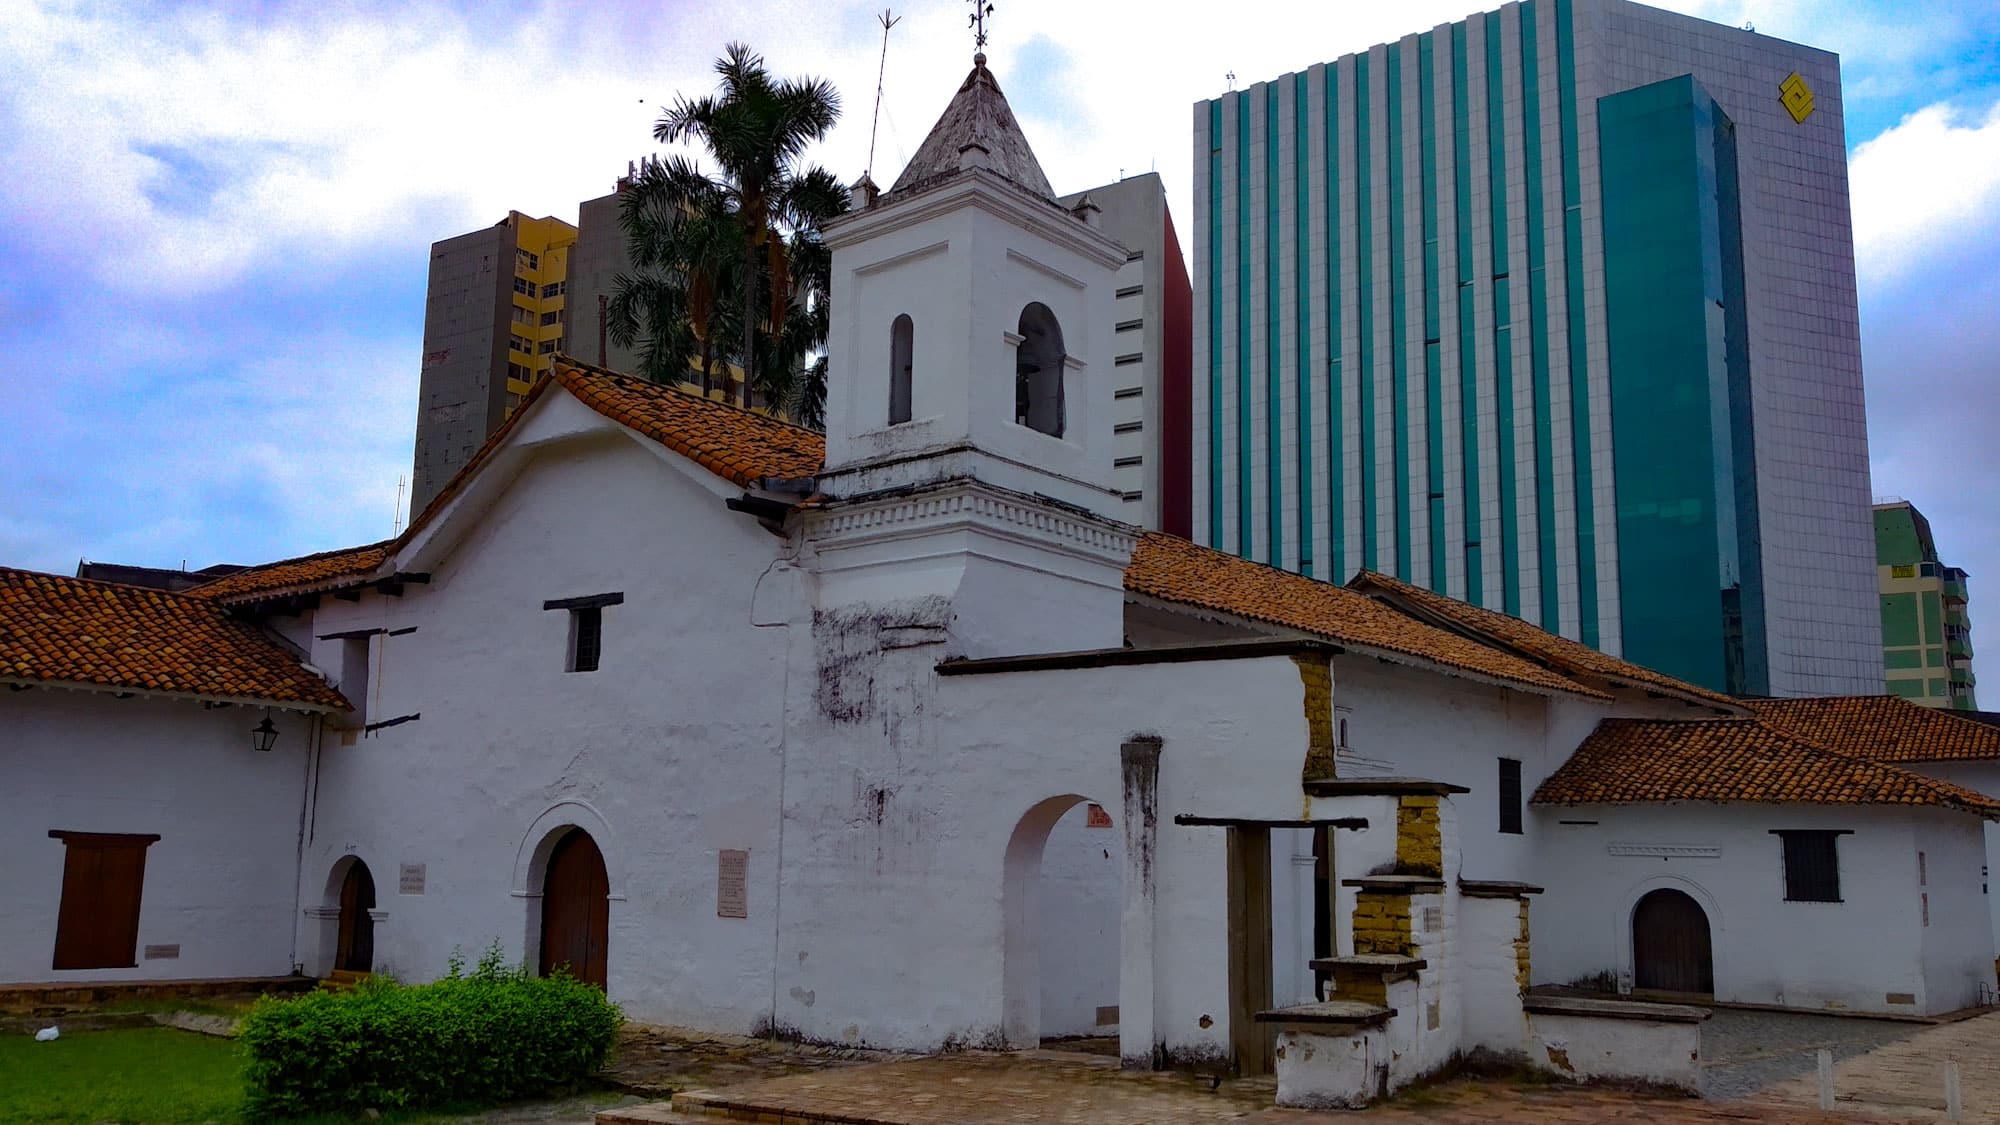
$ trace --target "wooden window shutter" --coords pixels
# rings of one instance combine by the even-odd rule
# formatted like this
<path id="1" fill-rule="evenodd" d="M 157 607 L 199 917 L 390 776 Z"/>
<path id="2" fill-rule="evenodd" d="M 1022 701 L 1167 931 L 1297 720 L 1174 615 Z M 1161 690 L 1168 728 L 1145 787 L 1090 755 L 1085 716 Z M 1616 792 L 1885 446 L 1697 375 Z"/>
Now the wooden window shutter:
<path id="1" fill-rule="evenodd" d="M 64 872 L 52 968 L 59 970 L 131 967 L 137 964 L 138 927 L 147 847 L 161 837 L 155 835 L 84 833 L 52 830 L 49 835 L 65 844 Z"/>

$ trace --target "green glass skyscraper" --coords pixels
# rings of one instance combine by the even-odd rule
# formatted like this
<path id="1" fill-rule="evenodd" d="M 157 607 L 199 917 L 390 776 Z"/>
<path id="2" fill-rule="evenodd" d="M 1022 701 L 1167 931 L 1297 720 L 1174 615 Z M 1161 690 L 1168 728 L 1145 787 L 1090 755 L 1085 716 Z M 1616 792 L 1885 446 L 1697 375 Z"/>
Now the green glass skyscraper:
<path id="1" fill-rule="evenodd" d="M 1512 614 L 1627 658 L 1718 689 L 1776 695 L 1881 692 L 1883 684 L 1838 58 L 1829 53 L 1619 0 L 1528 0 L 1195 105 L 1195 535 L 1213 546 L 1333 582 L 1370 568 Z"/>

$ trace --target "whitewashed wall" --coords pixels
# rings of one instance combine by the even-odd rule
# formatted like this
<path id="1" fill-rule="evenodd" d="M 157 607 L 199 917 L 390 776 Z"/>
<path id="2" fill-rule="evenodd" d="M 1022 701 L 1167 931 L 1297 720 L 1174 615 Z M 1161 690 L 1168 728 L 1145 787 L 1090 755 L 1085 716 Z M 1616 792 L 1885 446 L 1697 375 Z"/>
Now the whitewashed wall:
<path id="1" fill-rule="evenodd" d="M 1906 767 L 1923 774 L 1965 786 L 1992 797 L 2000 797 L 2000 762 L 1938 762 L 1910 764 Z M 2000 824 L 1986 822 L 1983 826 L 1985 858 L 1980 890 L 1985 897 L 1992 931 L 1995 957 L 2000 957 L 2000 894 L 1993 893 L 1992 880 L 1994 873 L 2000 870 Z"/>
<path id="2" fill-rule="evenodd" d="M 1122 812 L 1115 804 L 1105 809 L 1112 823 L 1098 828 L 1089 825 L 1089 801 L 1072 806 L 1050 833 L 1042 858 L 1040 914 L 1041 1036 L 1111 1035 L 1117 1031 L 1116 1019 L 1099 1022 L 1099 1008 L 1118 1006 L 1120 925 L 1124 858 Z"/>
<path id="3" fill-rule="evenodd" d="M 1957 1007 L 1965 972 L 1989 956 L 1984 933 L 1958 919 L 1925 936 L 1914 872 L 1919 839 L 1939 852 L 1947 868 L 1962 870 L 1978 849 L 1977 823 L 1957 814 L 1870 807 L 1681 804 L 1536 810 L 1544 822 L 1541 879 L 1549 890 L 1534 906 L 1533 978 L 1536 983 L 1562 983 L 1603 972 L 1614 973 L 1629 988 L 1632 971 L 1631 916 L 1640 897 L 1659 887 L 1682 890 L 1701 904 L 1710 921 L 1717 1000 L 1833 1010 L 1928 1013 Z M 1786 902 L 1781 842 L 1772 829 L 1845 829 L 1837 844 L 1843 902 Z M 1914 1005 L 1889 1004 L 1889 993 L 1911 993 Z M 1588 823 L 1550 825 L 1558 819 Z"/>
<path id="4" fill-rule="evenodd" d="M 1303 685 L 1289 657 L 990 674 L 938 679 L 932 670 L 940 644 L 890 651 L 865 685 L 843 680 L 836 700 L 807 653 L 794 655 L 791 744 L 813 750 L 792 759 L 788 779 L 784 928 L 778 956 L 777 1021 L 816 1037 L 922 1048 L 948 1041 L 998 1045 L 1006 1033 L 1006 845 L 1025 815 L 1052 798 L 1097 801 L 1123 826 L 1120 745 L 1137 733 L 1163 738 L 1159 772 L 1153 991 L 1155 1039 L 1181 1058 L 1222 1054 L 1228 1045 L 1225 830 L 1175 825 L 1173 815 L 1296 816 L 1302 811 L 1298 783 L 1305 747 Z M 1121 988 L 1121 1032 L 1132 1034 L 1133 1004 Z M 900 619 L 885 606 L 877 625 Z M 848 622 L 847 634 L 876 625 Z"/>
<path id="5" fill-rule="evenodd" d="M 715 479 L 621 435 L 569 400 L 554 395 L 516 436 L 525 443 L 573 429 L 604 434 L 550 444 L 499 492 L 498 500 L 404 597 L 323 603 L 316 634 L 375 627 L 416 630 L 381 640 L 374 663 L 369 719 L 422 718 L 344 744 L 328 739 L 304 864 L 305 886 L 324 895 L 332 866 L 349 853 L 367 862 L 378 886 L 377 967 L 409 980 L 441 974 L 455 946 L 473 956 L 497 938 L 510 958 L 537 959 L 540 867 L 554 834 L 573 824 L 588 831 L 604 854 L 610 883 L 609 994 L 634 1018 L 748 1032 L 769 1012 L 776 886 L 785 629 L 753 626 L 753 596 L 781 543 L 749 517 L 726 511 Z M 565 673 L 569 613 L 543 610 L 544 600 L 617 591 L 625 602 L 604 609 L 601 669 Z M 720 849 L 748 850 L 747 920 L 717 917 L 717 868 Z M 424 865 L 423 894 L 398 893 L 403 864 Z"/>
<path id="6" fill-rule="evenodd" d="M 107 694 L 37 689 L 0 694 L 0 893 L 0 982 L 181 979 L 285 975 L 293 967 L 294 870 L 311 721 L 298 713 L 272 712 L 280 736 L 272 753 L 252 751 L 250 730 L 264 714 L 261 708 L 204 709 L 199 702 L 138 698 L 118 700 Z M 146 852 L 138 935 L 138 963 L 134 968 L 54 971 L 52 967 L 66 847 L 50 830 L 160 835 Z M 146 959 L 144 946 L 178 946 L 178 957 Z"/>

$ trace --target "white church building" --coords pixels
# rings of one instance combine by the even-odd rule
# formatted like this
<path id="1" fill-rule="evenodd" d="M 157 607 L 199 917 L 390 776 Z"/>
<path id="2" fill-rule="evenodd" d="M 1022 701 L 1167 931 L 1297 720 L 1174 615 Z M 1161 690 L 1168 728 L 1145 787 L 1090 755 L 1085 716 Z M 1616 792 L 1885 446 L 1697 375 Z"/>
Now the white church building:
<path id="1" fill-rule="evenodd" d="M 1126 250 L 1053 193 L 982 56 L 899 181 L 826 229 L 834 270 L 826 433 L 566 360 L 402 535 L 384 543 L 253 567 L 183 594 L 0 569 L 0 982 L 137 981 L 375 970 L 418 981 L 494 940 L 533 967 L 570 966 L 644 1021 L 908 1049 L 1030 1045 L 1055 1036 L 1116 1033 L 1128 1065 L 1269 1064 L 1277 1009 L 1331 999 L 1351 1031 L 1405 1012 L 1426 1066 L 1473 1049 L 1518 1050 L 1529 985 L 1822 1010 L 1929 1016 L 1992 1001 L 1996 948 L 1985 870 L 2000 731 L 1889 699 L 1741 702 L 1606 656 L 1506 617 L 1368 573 L 1338 588 L 1123 524 L 1112 481 L 1113 289 Z"/>

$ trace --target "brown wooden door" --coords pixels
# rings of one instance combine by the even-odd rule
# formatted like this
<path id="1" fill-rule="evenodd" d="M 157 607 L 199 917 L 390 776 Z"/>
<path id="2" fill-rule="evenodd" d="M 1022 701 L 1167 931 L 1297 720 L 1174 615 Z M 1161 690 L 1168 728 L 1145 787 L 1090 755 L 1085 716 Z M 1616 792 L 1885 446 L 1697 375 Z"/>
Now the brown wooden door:
<path id="1" fill-rule="evenodd" d="M 1713 995 L 1711 937 L 1707 917 L 1698 903 L 1688 895 L 1677 890 L 1661 889 L 1646 894 L 1635 907 L 1633 918 L 1634 984 L 1637 989 L 1694 994 Z"/>
<path id="2" fill-rule="evenodd" d="M 79 969 L 131 967 L 136 965 L 138 926 L 147 846 L 160 838 L 156 835 L 95 834 L 53 831 L 49 834 L 65 843 L 65 863 L 52 969 Z"/>
<path id="3" fill-rule="evenodd" d="M 608 878 L 599 849 L 587 833 L 576 829 L 559 841 L 549 857 L 543 886 L 540 971 L 544 975 L 565 964 L 577 979 L 606 988 L 607 981 L 608 907 Z"/>
<path id="4" fill-rule="evenodd" d="M 363 862 L 356 860 L 344 877 L 340 893 L 340 909 L 335 969 L 362 972 L 372 972 L 373 952 L 373 919 L 369 912 L 376 904 L 375 891 L 371 875 Z"/>

